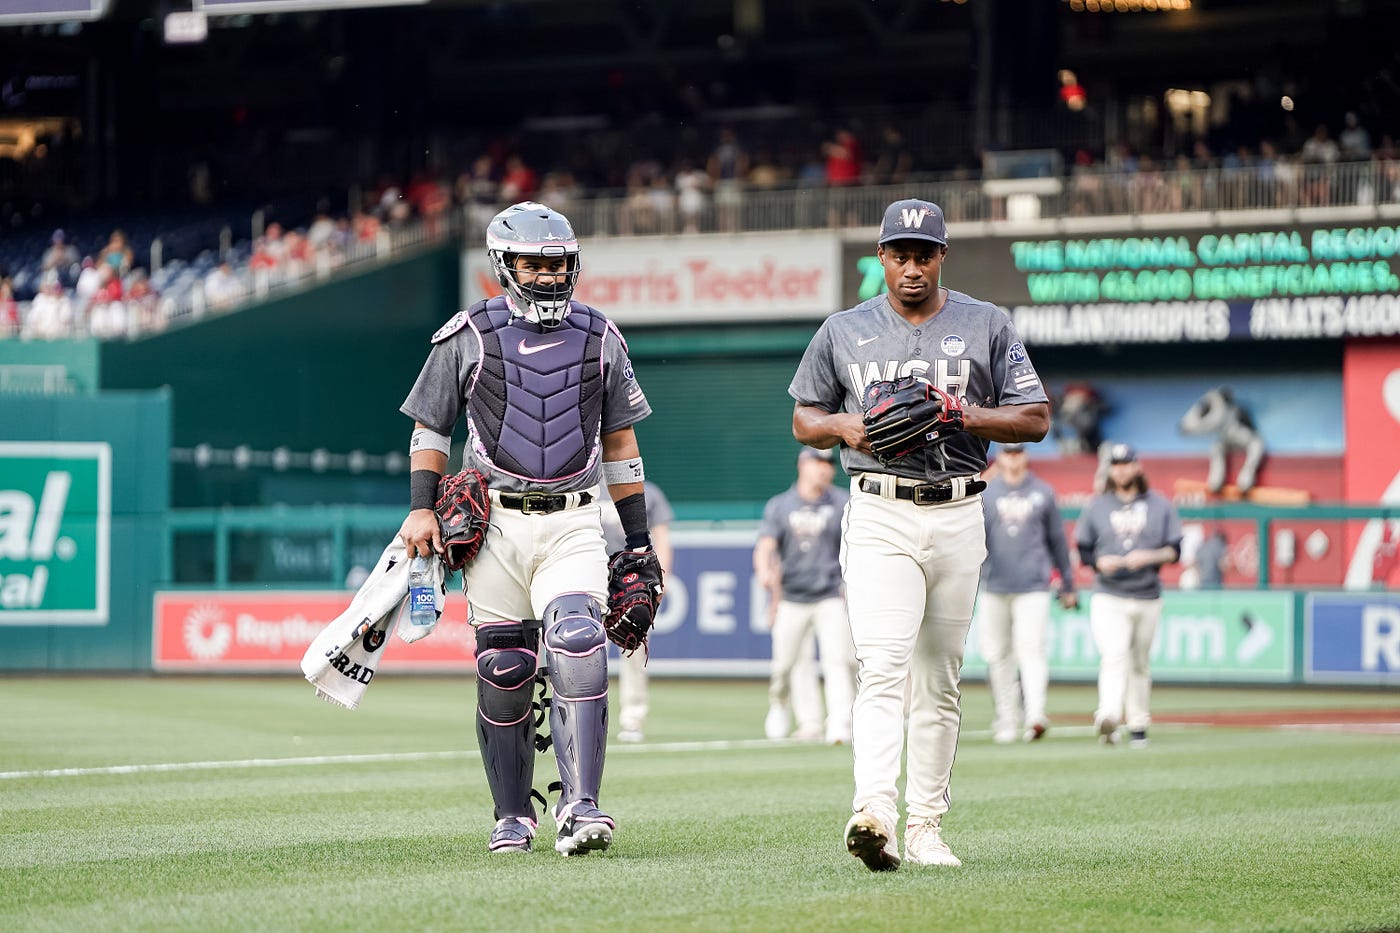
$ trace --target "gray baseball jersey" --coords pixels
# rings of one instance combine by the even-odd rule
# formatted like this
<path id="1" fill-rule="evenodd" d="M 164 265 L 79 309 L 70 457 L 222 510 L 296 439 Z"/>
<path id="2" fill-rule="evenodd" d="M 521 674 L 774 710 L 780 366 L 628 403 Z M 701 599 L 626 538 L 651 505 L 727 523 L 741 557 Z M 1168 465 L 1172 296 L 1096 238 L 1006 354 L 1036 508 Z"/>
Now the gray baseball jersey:
<path id="1" fill-rule="evenodd" d="M 758 536 L 775 538 L 781 565 L 783 600 L 802 603 L 816 602 L 839 594 L 842 582 L 839 558 L 842 516 L 850 495 L 834 487 L 828 488 L 818 500 L 804 500 L 795 486 L 769 500 L 765 507 Z"/>
<path id="2" fill-rule="evenodd" d="M 1055 503 L 1054 490 L 1040 478 L 1027 474 L 1019 485 L 1012 486 L 1001 476 L 992 479 L 983 493 L 984 516 L 987 538 L 988 556 L 982 567 L 981 576 L 982 585 L 988 592 L 1006 594 L 1048 590 L 1052 567 L 1059 570 L 1064 591 L 1073 591 L 1073 574 L 1061 515 Z"/>
<path id="3" fill-rule="evenodd" d="M 893 310 L 883 295 L 828 317 L 810 343 L 788 390 L 797 403 L 832 412 L 861 413 L 863 393 L 869 383 L 913 374 L 921 377 L 971 406 L 991 407 L 1048 402 L 1041 383 L 1009 316 L 1002 308 L 949 289 L 944 307 L 931 319 L 916 326 Z M 937 480 L 980 473 L 985 467 L 989 441 L 962 431 L 941 444 L 910 454 L 887 467 L 869 455 L 842 446 L 842 465 L 847 473 L 882 472 L 918 479 Z"/>
<path id="4" fill-rule="evenodd" d="M 648 481 L 644 483 L 644 496 L 648 522 L 649 526 L 653 528 L 668 525 L 674 520 L 674 512 L 664 493 L 653 482 Z M 610 496 L 604 495 L 602 499 L 601 516 L 603 533 L 608 554 L 612 555 L 625 548 L 625 536 L 616 507 Z"/>
<path id="5" fill-rule="evenodd" d="M 1098 494 L 1085 506 L 1074 534 L 1078 547 L 1092 549 L 1094 558 L 1107 554 L 1123 556 L 1136 549 L 1154 549 L 1169 545 L 1179 549 L 1182 537 L 1182 526 L 1177 510 L 1165 496 L 1151 490 L 1125 503 L 1113 492 Z M 1125 569 L 1111 575 L 1097 574 L 1099 590 L 1116 596 L 1139 599 L 1155 599 L 1161 595 L 1160 567 L 1152 566 L 1130 571 Z"/>
<path id="6" fill-rule="evenodd" d="M 474 330 L 466 325 L 463 311 L 435 334 L 435 342 L 414 386 L 399 410 L 439 433 L 450 436 L 453 428 L 463 416 L 481 356 L 481 342 Z M 609 322 L 604 334 L 601 357 L 603 372 L 603 402 L 600 432 L 606 434 L 634 425 L 652 412 L 637 381 L 620 332 Z M 465 446 L 462 469 L 475 468 L 487 473 L 492 488 L 509 492 L 533 491 L 566 492 L 591 489 L 599 484 L 601 476 L 601 443 L 594 437 L 588 466 L 579 474 L 546 484 L 532 483 L 520 477 L 491 469 L 477 457 L 470 442 Z M 518 320 L 511 326 L 532 340 L 543 331 L 536 325 Z"/>

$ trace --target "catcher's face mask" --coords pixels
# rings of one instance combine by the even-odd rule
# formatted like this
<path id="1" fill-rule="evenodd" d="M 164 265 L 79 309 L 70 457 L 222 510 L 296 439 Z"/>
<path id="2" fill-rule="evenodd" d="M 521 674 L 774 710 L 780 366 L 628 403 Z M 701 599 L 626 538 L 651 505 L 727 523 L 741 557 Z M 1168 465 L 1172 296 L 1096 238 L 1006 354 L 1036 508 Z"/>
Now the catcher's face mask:
<path id="1" fill-rule="evenodd" d="M 521 202 L 499 213 L 486 228 L 488 254 L 494 272 L 516 313 L 544 327 L 557 327 L 568 314 L 570 301 L 580 271 L 579 244 L 566 217 L 537 202 Z"/>

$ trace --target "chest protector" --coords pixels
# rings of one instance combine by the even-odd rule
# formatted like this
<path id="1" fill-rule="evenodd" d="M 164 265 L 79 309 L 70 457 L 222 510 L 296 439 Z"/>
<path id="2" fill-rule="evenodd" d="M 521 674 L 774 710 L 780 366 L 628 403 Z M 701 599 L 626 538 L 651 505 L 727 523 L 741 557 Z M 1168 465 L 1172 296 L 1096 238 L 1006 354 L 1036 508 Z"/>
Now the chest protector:
<path id="1" fill-rule="evenodd" d="M 586 470 L 597 453 L 603 401 L 602 350 L 607 324 L 603 316 L 590 307 L 575 302 L 560 326 L 546 330 L 512 315 L 503 298 L 481 303 L 468 312 L 473 327 L 480 336 L 482 356 L 467 405 L 467 417 L 476 454 L 497 469 L 527 480 L 545 482 L 565 480 Z"/>

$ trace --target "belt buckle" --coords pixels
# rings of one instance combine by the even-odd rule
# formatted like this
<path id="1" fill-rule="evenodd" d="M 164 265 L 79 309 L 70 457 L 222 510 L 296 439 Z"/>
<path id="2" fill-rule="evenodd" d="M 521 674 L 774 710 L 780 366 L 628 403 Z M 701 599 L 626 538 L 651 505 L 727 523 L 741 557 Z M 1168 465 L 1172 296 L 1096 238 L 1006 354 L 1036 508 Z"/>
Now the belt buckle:
<path id="1" fill-rule="evenodd" d="M 921 484 L 913 488 L 913 502 L 917 505 L 928 505 L 948 500 L 951 494 L 951 489 L 944 489 L 935 484 Z M 948 494 L 940 496 L 939 494 L 944 492 Z"/>
<path id="2" fill-rule="evenodd" d="M 521 504 L 520 511 L 524 514 L 547 514 L 555 510 L 554 505 L 555 495 L 550 493 L 530 492 L 521 493 Z"/>

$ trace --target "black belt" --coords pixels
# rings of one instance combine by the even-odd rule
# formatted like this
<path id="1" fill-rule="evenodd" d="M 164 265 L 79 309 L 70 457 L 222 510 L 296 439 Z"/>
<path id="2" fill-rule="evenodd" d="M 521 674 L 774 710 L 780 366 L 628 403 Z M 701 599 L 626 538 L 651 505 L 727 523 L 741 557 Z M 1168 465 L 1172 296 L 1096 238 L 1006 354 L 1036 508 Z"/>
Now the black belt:
<path id="1" fill-rule="evenodd" d="M 553 493 L 531 492 L 516 494 L 500 492 L 496 495 L 501 506 L 530 514 L 536 513 L 545 514 L 588 504 L 594 499 L 590 492 L 568 493 Z M 574 494 L 578 499 L 571 504 L 570 499 Z"/>
<path id="2" fill-rule="evenodd" d="M 899 499 L 911 501 L 919 505 L 925 505 L 950 501 L 954 499 L 954 485 L 950 482 L 944 482 L 913 485 L 897 485 L 894 490 L 894 496 Z M 881 480 L 871 477 L 861 477 L 859 487 L 863 492 L 879 495 L 883 492 Z M 987 484 L 980 480 L 970 480 L 965 483 L 963 498 L 982 492 Z"/>

